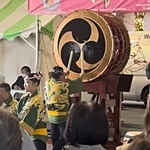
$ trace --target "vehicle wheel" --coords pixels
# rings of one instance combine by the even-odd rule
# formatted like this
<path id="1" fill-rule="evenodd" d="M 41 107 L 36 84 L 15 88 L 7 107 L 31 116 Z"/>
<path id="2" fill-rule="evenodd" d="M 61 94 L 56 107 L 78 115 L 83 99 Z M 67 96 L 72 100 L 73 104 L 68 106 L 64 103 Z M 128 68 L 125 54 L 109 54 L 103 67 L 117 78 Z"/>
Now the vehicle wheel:
<path id="1" fill-rule="evenodd" d="M 145 107 L 147 106 L 147 102 L 149 97 L 149 89 L 146 89 L 143 94 L 143 100 Z"/>

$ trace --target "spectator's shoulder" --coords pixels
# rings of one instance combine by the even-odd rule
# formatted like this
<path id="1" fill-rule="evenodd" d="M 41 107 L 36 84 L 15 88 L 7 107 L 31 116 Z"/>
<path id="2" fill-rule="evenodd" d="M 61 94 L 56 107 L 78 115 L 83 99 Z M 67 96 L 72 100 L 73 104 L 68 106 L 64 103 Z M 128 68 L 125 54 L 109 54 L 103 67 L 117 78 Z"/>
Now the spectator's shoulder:
<path id="1" fill-rule="evenodd" d="M 28 93 L 26 93 L 22 95 L 20 99 L 24 99 L 25 98 L 28 96 Z"/>
<path id="2" fill-rule="evenodd" d="M 18 76 L 18 79 L 25 79 L 21 76 Z"/>

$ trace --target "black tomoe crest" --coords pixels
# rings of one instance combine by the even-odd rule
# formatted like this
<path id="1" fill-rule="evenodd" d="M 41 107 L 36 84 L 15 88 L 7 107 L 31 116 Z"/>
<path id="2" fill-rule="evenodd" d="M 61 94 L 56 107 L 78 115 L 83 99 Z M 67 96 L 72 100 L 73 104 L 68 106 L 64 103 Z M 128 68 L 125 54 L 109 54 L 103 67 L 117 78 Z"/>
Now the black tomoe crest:
<path id="1" fill-rule="evenodd" d="M 67 16 L 59 25 L 55 33 L 54 38 L 53 44 L 54 54 L 56 61 L 56 62 L 66 70 L 67 69 L 68 61 L 70 57 L 70 52 L 73 51 L 73 55 L 71 63 L 70 72 L 71 72 L 70 77 L 70 78 L 74 78 L 78 76 L 81 71 L 81 51 L 83 51 L 83 60 L 82 60 L 84 72 L 86 73 L 86 78 L 82 80 L 85 81 L 89 81 L 94 79 L 98 77 L 104 73 L 112 59 L 113 59 L 113 54 L 115 39 L 112 32 L 111 27 L 108 23 L 103 16 L 96 12 L 88 10 L 79 10 L 81 11 L 76 11 Z"/>

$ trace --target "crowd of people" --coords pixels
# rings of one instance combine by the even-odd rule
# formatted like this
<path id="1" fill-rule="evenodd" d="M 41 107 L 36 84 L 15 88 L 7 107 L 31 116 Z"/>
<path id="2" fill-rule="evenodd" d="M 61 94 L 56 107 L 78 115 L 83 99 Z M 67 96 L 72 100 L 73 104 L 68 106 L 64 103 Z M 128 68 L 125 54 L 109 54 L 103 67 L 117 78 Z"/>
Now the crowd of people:
<path id="1" fill-rule="evenodd" d="M 44 101 L 38 91 L 38 86 L 39 86 L 42 75 L 41 73 L 31 73 L 31 69 L 27 66 L 21 68 L 22 76 L 19 76 L 16 82 L 12 85 L 12 89 L 24 89 L 26 92 L 18 101 L 13 98 L 11 94 L 11 86 L 7 83 L 0 83 L 0 144 L 2 149 L 9 150 L 46 150 L 46 145 L 48 137 L 47 132 L 47 123 L 44 117 L 48 116 L 48 120 L 51 125 L 51 141 L 52 139 L 53 150 L 105 150 L 105 144 L 107 143 L 109 136 L 109 125 L 107 117 L 104 110 L 102 106 L 95 102 L 79 101 L 73 105 L 71 105 L 70 95 L 77 92 L 81 92 L 83 88 L 82 78 L 83 74 L 80 74 L 79 78 L 74 80 L 70 80 L 66 78 L 70 72 L 65 73 L 62 67 L 58 66 L 53 67 L 50 73 L 50 78 L 45 81 L 44 91 L 45 97 Z M 147 107 L 144 118 L 144 128 L 143 133 L 137 136 L 128 144 L 116 149 L 125 150 L 146 150 L 150 149 L 150 102 L 148 102 Z"/>
<path id="2" fill-rule="evenodd" d="M 97 147 L 103 149 L 102 145 L 106 143 L 108 138 L 108 134 L 109 130 L 108 123 L 105 113 L 103 109 L 99 104 L 93 103 L 83 102 L 79 102 L 70 108 L 71 104 L 70 95 L 77 92 L 81 92 L 83 88 L 82 78 L 83 74 L 81 74 L 78 78 L 74 80 L 70 80 L 66 78 L 70 72 L 65 73 L 62 67 L 58 66 L 53 67 L 50 73 L 50 78 L 45 83 L 44 89 L 45 97 L 44 101 L 38 92 L 38 88 L 42 75 L 41 73 L 31 73 L 31 69 L 27 66 L 23 66 L 21 70 L 22 75 L 18 77 L 15 83 L 11 86 L 7 83 L 0 83 L 0 133 L 1 131 L 0 139 L 0 143 L 5 150 L 46 150 L 46 143 L 48 138 L 47 131 L 47 123 L 45 119 L 46 113 L 51 126 L 51 137 L 53 148 L 53 150 L 72 149 L 85 149 L 89 146 L 94 149 Z M 22 90 L 26 91 L 17 102 L 11 94 L 11 89 Z M 98 120 L 103 123 L 96 124 Z M 94 129 L 95 131 L 93 133 L 93 124 L 95 125 Z M 82 129 L 84 125 L 85 129 L 83 131 Z M 100 132 L 96 132 L 99 130 L 100 128 Z M 93 118 L 91 121 L 91 117 Z"/>

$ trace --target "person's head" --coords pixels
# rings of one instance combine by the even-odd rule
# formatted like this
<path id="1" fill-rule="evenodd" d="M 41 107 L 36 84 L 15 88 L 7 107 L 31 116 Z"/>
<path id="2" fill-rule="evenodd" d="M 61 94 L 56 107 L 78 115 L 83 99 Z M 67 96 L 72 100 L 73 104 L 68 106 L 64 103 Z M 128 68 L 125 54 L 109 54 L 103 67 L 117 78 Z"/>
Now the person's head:
<path id="1" fill-rule="evenodd" d="M 9 98 L 11 89 L 9 84 L 7 83 L 0 83 L 0 100 L 3 101 Z"/>
<path id="2" fill-rule="evenodd" d="M 21 73 L 23 78 L 30 74 L 31 73 L 31 69 L 27 66 L 23 66 L 21 69 Z"/>
<path id="3" fill-rule="evenodd" d="M 66 123 L 65 134 L 66 139 L 70 144 L 75 146 L 76 144 L 87 145 L 95 145 L 100 144 L 102 145 L 106 143 L 108 139 L 109 133 L 109 127 L 107 118 L 103 108 L 98 103 L 94 103 L 82 101 L 75 104 L 74 105 L 71 109 Z"/>
<path id="4" fill-rule="evenodd" d="M 7 111 L 0 108 L 0 149 L 5 150 L 21 150 L 22 140 L 21 133 L 19 125 L 19 121 L 18 120 L 14 115 L 9 112 L 7 112 Z"/>
<path id="5" fill-rule="evenodd" d="M 136 136 L 133 138 L 133 140 L 130 144 L 128 148 L 128 150 L 150 150 L 150 143 L 149 139 L 146 138 L 145 134 L 140 134 Z"/>
<path id="6" fill-rule="evenodd" d="M 28 75 L 27 75 L 24 80 L 24 85 L 26 92 L 28 92 L 32 93 L 36 90 L 40 83 L 40 78 L 41 80 L 42 74 L 40 73 L 32 73 Z"/>
<path id="7" fill-rule="evenodd" d="M 64 73 L 63 68 L 59 66 L 56 66 L 52 68 L 51 73 L 51 77 L 57 80 L 61 80 L 64 79 Z"/>

